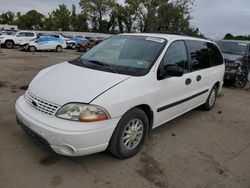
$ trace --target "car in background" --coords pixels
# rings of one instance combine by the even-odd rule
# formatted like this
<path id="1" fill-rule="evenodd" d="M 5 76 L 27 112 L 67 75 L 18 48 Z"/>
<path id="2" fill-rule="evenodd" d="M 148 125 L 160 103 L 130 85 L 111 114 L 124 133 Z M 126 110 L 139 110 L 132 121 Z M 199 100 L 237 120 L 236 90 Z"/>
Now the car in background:
<path id="1" fill-rule="evenodd" d="M 81 42 L 89 41 L 84 37 L 74 37 L 69 40 L 67 42 L 66 40 L 67 48 L 71 49 L 75 49 L 77 45 Z"/>
<path id="2" fill-rule="evenodd" d="M 80 52 L 86 52 L 95 46 L 94 44 L 87 40 L 85 41 L 83 41 L 77 44 L 76 47 L 77 51 Z"/>
<path id="3" fill-rule="evenodd" d="M 86 52 L 98 44 L 104 41 L 107 38 L 97 37 L 86 37 L 87 41 L 85 41 L 78 43 L 76 47 L 77 49 L 77 51 L 82 52 Z"/>
<path id="4" fill-rule="evenodd" d="M 5 29 L 7 30 L 2 30 L 0 31 L 0 35 L 12 35 L 10 34 L 15 33 L 19 31 L 17 30 Z"/>
<path id="5" fill-rule="evenodd" d="M 38 38 L 41 37 L 45 36 L 49 36 L 62 39 L 66 41 L 70 40 L 70 38 L 66 37 L 65 36 L 61 34 L 49 33 L 38 33 Z"/>
<path id="6" fill-rule="evenodd" d="M 226 66 L 224 80 L 224 84 L 232 86 L 236 88 L 244 88 L 246 85 L 248 80 L 248 76 L 250 68 L 250 41 L 227 40 L 226 40 L 222 40 L 217 42 L 222 52 L 222 54 L 225 60 Z"/>
<path id="7" fill-rule="evenodd" d="M 1 35 L 0 38 L 0 42 L 2 45 L 3 43 L 6 48 L 11 49 L 15 46 L 21 46 L 26 44 L 30 41 L 36 38 L 37 38 L 37 36 L 35 32 L 23 31 L 19 32 L 15 32 L 9 35 Z"/>
<path id="8" fill-rule="evenodd" d="M 49 51 L 53 50 L 54 51 L 61 52 L 65 47 L 66 49 L 66 42 L 62 39 L 54 37 L 48 36 L 41 36 L 38 38 L 33 40 L 26 45 L 25 49 L 28 51 L 34 52 L 37 51 L 49 50 Z"/>

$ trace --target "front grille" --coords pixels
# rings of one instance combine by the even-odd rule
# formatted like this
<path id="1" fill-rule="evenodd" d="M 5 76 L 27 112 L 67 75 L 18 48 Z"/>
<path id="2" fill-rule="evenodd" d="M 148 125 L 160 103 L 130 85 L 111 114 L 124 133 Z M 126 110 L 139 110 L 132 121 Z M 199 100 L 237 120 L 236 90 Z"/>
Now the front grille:
<path id="1" fill-rule="evenodd" d="M 36 96 L 32 94 L 28 91 L 25 94 L 26 102 L 27 100 L 28 104 L 37 110 L 44 113 L 48 115 L 52 115 L 55 114 L 59 107 L 58 105 L 54 104 L 39 98 Z"/>

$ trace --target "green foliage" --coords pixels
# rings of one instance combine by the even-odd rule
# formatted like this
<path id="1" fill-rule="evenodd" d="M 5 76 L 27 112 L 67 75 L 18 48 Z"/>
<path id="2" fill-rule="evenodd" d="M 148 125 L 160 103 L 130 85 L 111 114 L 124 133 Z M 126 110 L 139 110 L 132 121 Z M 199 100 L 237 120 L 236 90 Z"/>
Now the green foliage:
<path id="1" fill-rule="evenodd" d="M 38 30 L 43 28 L 44 15 L 40 13 L 35 10 L 31 10 L 26 13 L 27 14 L 21 15 L 20 12 L 18 16 L 17 14 L 18 19 L 16 23 L 20 29 L 21 29 Z"/>
<path id="2" fill-rule="evenodd" d="M 9 11 L 0 15 L 0 23 L 15 23 L 22 29 L 32 29 L 75 31 L 87 31 L 107 33 L 139 32 L 181 32 L 190 35 L 203 37 L 200 33 L 198 28 L 192 28 L 190 25 L 191 18 L 190 13 L 194 0 L 125 0 L 124 4 L 120 4 L 115 0 L 80 0 L 79 5 L 81 9 L 81 13 L 77 13 L 77 8 L 73 3 L 71 11 L 68 9 L 65 4 L 61 4 L 57 9 L 51 12 L 46 16 L 34 10 L 29 11 L 23 15 L 20 13 L 15 14 Z"/>
<path id="3" fill-rule="evenodd" d="M 250 40 L 250 35 L 241 36 L 243 35 L 234 36 L 230 33 L 227 33 L 224 38 L 224 39 L 229 40 Z"/>
<path id="4" fill-rule="evenodd" d="M 116 0 L 80 0 L 80 7 L 82 8 L 82 12 L 86 15 L 87 15 L 90 22 L 94 31 L 104 32 L 108 32 L 110 28 L 110 25 L 108 20 L 103 20 L 103 17 L 108 15 L 114 8 Z"/>
<path id="5" fill-rule="evenodd" d="M 0 17 L 0 24 L 13 24 L 15 18 L 15 14 L 13 12 L 9 11 L 6 12 L 1 14 Z"/>

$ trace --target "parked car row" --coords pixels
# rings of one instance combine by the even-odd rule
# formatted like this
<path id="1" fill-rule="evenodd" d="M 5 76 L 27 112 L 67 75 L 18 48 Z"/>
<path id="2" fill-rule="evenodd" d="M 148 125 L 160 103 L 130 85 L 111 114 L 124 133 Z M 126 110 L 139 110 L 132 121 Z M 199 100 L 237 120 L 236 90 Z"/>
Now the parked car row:
<path id="1" fill-rule="evenodd" d="M 56 34 L 40 33 L 36 34 L 35 32 L 21 31 L 22 32 L 13 31 L 10 33 L 6 33 L 7 31 L 4 32 L 0 34 L 0 44 L 4 45 L 6 48 L 11 49 L 15 47 L 15 46 L 19 46 L 21 50 L 30 51 L 32 52 L 37 51 L 45 50 L 49 51 L 53 50 L 59 52 L 66 48 L 71 49 L 78 49 L 78 51 L 85 52 L 92 48 L 104 40 L 104 38 L 93 38 L 81 36 L 76 36 L 71 38 L 67 37 L 62 34 Z"/>

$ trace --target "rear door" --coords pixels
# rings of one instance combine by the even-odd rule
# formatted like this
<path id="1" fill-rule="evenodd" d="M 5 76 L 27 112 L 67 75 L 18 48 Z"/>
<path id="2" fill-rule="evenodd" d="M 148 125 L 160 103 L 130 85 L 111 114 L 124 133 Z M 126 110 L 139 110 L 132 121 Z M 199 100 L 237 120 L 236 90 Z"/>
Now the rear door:
<path id="1" fill-rule="evenodd" d="M 197 106 L 203 103 L 207 100 L 208 95 L 212 86 L 211 81 L 212 76 L 211 71 L 212 71 L 211 67 L 210 58 L 208 50 L 207 43 L 203 41 L 193 40 L 186 40 L 186 42 L 190 59 L 190 67 L 192 74 L 192 96 L 194 96 L 193 101 L 194 105 Z"/>

